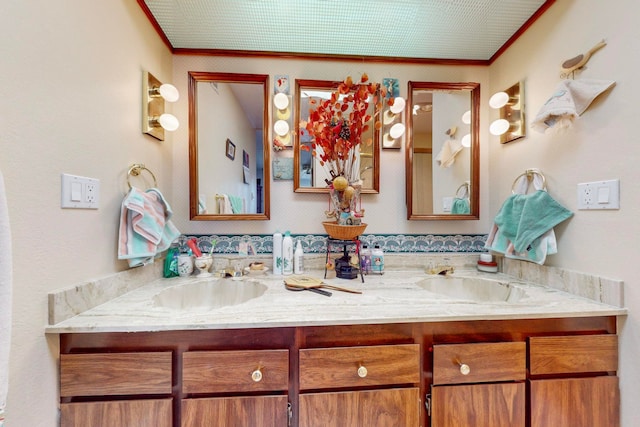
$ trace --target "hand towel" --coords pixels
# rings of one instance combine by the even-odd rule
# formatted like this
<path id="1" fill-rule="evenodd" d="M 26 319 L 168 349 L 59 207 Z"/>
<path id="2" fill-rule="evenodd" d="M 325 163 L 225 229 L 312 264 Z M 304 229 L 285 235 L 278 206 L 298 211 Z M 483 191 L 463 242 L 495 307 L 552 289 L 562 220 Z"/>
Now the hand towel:
<path id="1" fill-rule="evenodd" d="M 172 212 L 170 207 L 159 190 L 152 188 L 145 192 L 133 187 L 124 199 L 121 208 L 118 255 L 118 259 L 127 259 L 130 267 L 145 265 L 153 262 L 155 256 L 167 249 L 170 245 L 180 234 L 171 221 Z"/>
<path id="2" fill-rule="evenodd" d="M 534 193 L 525 195 L 519 194 L 513 194 L 506 200 L 494 220 L 495 224 L 504 236 L 512 242 L 517 252 L 523 252 L 532 244 L 534 240 L 573 215 L 572 213 L 557 202 L 545 190 L 539 190 Z"/>
<path id="3" fill-rule="evenodd" d="M 533 262 L 543 266 L 547 256 L 557 253 L 557 243 L 554 230 L 550 229 L 532 242 L 525 251 L 521 252 L 516 251 L 512 242 L 502 233 L 498 227 L 494 224 L 488 236 L 485 246 L 486 249 L 503 254 L 507 258 L 516 259 Z M 514 184 L 513 188 L 514 194 L 527 194 L 530 185 L 531 183 L 536 191 L 544 189 L 544 181 L 541 175 L 537 174 L 533 174 L 532 182 L 527 175 L 523 175 L 518 178 Z"/>
<path id="4" fill-rule="evenodd" d="M 440 166 L 444 168 L 449 167 L 454 163 L 456 155 L 461 151 L 463 147 L 461 143 L 455 139 L 447 139 L 443 144 L 441 149 L 436 158 L 436 160 Z"/>
<path id="5" fill-rule="evenodd" d="M 4 424 L 4 415 L 8 390 L 9 370 L 9 357 L 11 338 L 12 306 L 12 256 L 11 235 L 6 195 L 3 176 L 0 171 L 0 252 L 2 255 L 0 257 L 0 427 Z"/>
<path id="6" fill-rule="evenodd" d="M 220 214 L 232 214 L 233 212 L 232 206 L 230 201 L 230 197 L 228 195 L 224 194 L 221 206 L 219 206 Z"/>
<path id="7" fill-rule="evenodd" d="M 453 201 L 451 210 L 451 214 L 469 214 L 470 212 L 470 207 L 469 200 L 466 198 L 460 198 L 456 197 Z"/>
<path id="8" fill-rule="evenodd" d="M 201 214 L 205 214 L 207 213 L 206 200 L 206 195 L 204 194 L 199 194 L 198 203 L 198 213 Z"/>
<path id="9" fill-rule="evenodd" d="M 537 115 L 532 122 L 532 128 L 537 131 L 543 133 L 549 129 L 557 125 L 559 129 L 565 129 L 571 126 L 575 118 L 583 114 L 596 97 L 614 85 L 615 81 L 607 80 L 581 79 L 579 80 L 563 80 L 557 87 L 554 93 L 541 108 Z"/>
<path id="10" fill-rule="evenodd" d="M 229 200 L 231 205 L 232 211 L 235 214 L 243 213 L 243 204 L 244 206 L 243 200 L 241 197 L 229 195 Z"/>

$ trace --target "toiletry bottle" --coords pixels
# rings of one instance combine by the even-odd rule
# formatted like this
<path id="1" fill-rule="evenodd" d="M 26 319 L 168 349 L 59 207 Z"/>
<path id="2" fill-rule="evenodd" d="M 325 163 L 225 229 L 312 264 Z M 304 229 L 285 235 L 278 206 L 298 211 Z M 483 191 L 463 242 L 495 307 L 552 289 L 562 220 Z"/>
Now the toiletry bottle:
<path id="1" fill-rule="evenodd" d="M 299 239 L 297 242 L 296 249 L 294 255 L 294 273 L 297 274 L 302 274 L 304 273 L 304 269 L 303 260 L 304 255 L 302 247 L 301 242 Z"/>
<path id="2" fill-rule="evenodd" d="M 289 275 L 293 273 L 293 241 L 289 231 L 286 231 L 284 237 L 282 241 L 282 261 L 283 259 L 282 268 L 282 274 Z"/>
<path id="3" fill-rule="evenodd" d="M 364 274 L 368 274 L 370 273 L 371 259 L 371 252 L 368 246 L 369 245 L 363 245 L 360 255 L 361 268 L 361 272 Z"/>
<path id="4" fill-rule="evenodd" d="M 372 251 L 371 260 L 371 268 L 373 273 L 378 274 L 383 274 L 384 270 L 384 254 L 382 250 L 379 245 L 375 245 Z"/>
<path id="5" fill-rule="evenodd" d="M 273 235 L 273 275 L 283 275 L 283 255 L 282 251 L 283 247 L 283 238 L 282 234 L 277 230 Z"/>

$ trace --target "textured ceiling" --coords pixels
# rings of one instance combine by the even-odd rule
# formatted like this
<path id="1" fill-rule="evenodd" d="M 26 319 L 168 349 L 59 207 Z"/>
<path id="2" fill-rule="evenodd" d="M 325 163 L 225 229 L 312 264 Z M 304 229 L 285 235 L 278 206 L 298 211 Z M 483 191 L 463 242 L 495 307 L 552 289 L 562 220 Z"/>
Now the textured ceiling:
<path id="1" fill-rule="evenodd" d="M 488 61 L 543 6 L 548 6 L 556 0 L 534 0 L 137 0 L 152 20 L 156 21 L 174 50 L 212 50 L 301 54 Z"/>

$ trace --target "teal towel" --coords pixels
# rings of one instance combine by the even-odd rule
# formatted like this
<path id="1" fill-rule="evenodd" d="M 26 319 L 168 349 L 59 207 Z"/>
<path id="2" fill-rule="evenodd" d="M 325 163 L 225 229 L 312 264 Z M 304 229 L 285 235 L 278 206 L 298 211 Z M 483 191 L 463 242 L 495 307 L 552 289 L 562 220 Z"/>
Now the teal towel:
<path id="1" fill-rule="evenodd" d="M 469 214 L 470 212 L 470 207 L 469 200 L 465 198 L 454 198 L 454 200 L 452 204 L 451 213 L 452 214 Z"/>
<path id="2" fill-rule="evenodd" d="M 229 199 L 232 207 L 232 210 L 234 214 L 243 213 L 243 201 L 241 197 L 229 195 Z"/>
<path id="3" fill-rule="evenodd" d="M 539 190 L 530 194 L 512 194 L 505 202 L 495 218 L 495 222 L 503 236 L 512 242 L 516 251 L 523 252 L 539 237 L 574 214 L 565 208 L 552 198 L 546 191 Z"/>

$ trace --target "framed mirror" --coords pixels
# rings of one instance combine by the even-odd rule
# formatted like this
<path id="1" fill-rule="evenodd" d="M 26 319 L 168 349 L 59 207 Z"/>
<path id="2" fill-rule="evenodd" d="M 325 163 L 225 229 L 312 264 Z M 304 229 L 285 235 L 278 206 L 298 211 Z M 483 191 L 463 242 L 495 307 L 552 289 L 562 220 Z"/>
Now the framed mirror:
<path id="1" fill-rule="evenodd" d="M 189 72 L 189 163 L 190 219 L 195 220 L 269 220 L 270 210 L 270 150 L 268 136 L 268 75 L 200 72 Z"/>
<path id="2" fill-rule="evenodd" d="M 408 85 L 407 134 L 405 155 L 406 163 L 406 184 L 407 218 L 411 220 L 467 220 L 479 218 L 479 124 L 480 88 L 478 83 L 419 82 L 410 81 Z"/>
<path id="3" fill-rule="evenodd" d="M 296 130 L 294 140 L 294 191 L 301 193 L 321 193 L 328 192 L 328 185 L 325 179 L 331 179 L 329 174 L 312 154 L 312 139 L 306 130 L 301 128 L 300 123 L 309 119 L 310 109 L 314 109 L 318 102 L 325 99 L 329 99 L 340 83 L 331 81 L 317 80 L 308 80 L 296 79 L 295 84 L 296 121 L 295 126 Z M 371 144 L 359 144 L 358 163 L 358 168 L 362 184 L 361 193 L 379 193 L 379 181 L 380 143 L 379 132 L 375 131 L 372 118 L 369 128 L 362 136 L 362 140 L 371 140 Z M 368 111 L 373 118 L 375 107 L 373 102 L 369 102 Z"/>

